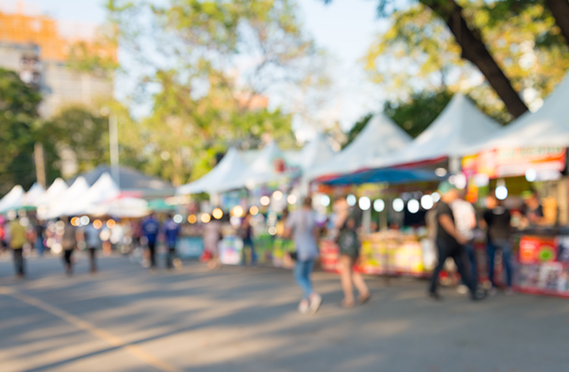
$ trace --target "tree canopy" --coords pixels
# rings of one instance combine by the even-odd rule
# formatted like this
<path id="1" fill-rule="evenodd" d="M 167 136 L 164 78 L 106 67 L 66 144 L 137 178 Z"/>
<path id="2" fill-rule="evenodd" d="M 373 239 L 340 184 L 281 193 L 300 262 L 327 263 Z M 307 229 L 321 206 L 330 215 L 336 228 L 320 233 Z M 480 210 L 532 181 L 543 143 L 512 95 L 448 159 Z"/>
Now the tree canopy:
<path id="1" fill-rule="evenodd" d="M 148 114 L 139 118 L 138 133 L 142 139 L 140 150 L 148 159 L 145 166 L 149 171 L 170 179 L 175 184 L 181 184 L 202 175 L 214 165 L 215 154 L 226 151 L 229 146 L 244 148 L 256 148 L 270 140 L 275 140 L 284 146 L 294 145 L 293 140 L 291 109 L 286 112 L 277 106 L 268 104 L 268 95 L 276 90 L 291 91 L 291 96 L 301 88 L 322 83 L 323 77 L 318 67 L 322 55 L 312 40 L 303 30 L 294 1 L 286 0 L 219 1 L 171 0 L 158 5 L 112 0 L 107 3 L 110 21 L 116 31 L 115 39 L 128 54 L 130 66 L 121 66 L 122 73 L 139 83 L 130 98 L 151 108 Z"/>
<path id="2" fill-rule="evenodd" d="M 0 138 L 0 176 L 2 180 L 0 184 L 0 195 L 5 193 L 15 185 L 20 184 L 28 188 L 35 180 L 35 165 L 33 155 L 34 145 L 38 137 L 38 131 L 40 124 L 37 108 L 41 100 L 41 96 L 35 87 L 25 84 L 16 73 L 0 68 L 0 119 L 1 123 Z"/>

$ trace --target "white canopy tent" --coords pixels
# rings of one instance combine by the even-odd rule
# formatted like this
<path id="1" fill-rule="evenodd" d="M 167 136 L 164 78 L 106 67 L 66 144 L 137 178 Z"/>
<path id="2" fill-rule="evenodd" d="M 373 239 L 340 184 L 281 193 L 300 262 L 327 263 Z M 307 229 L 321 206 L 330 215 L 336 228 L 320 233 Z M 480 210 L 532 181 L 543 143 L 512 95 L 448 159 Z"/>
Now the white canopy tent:
<path id="1" fill-rule="evenodd" d="M 370 158 L 362 168 L 378 168 L 415 163 L 449 157 L 467 155 L 469 147 L 477 144 L 484 143 L 490 139 L 496 137 L 503 129 L 499 124 L 480 111 L 468 98 L 461 94 L 456 94 L 435 121 L 409 145 L 387 156 L 376 157 Z"/>
<path id="2" fill-rule="evenodd" d="M 31 206 L 36 207 L 43 196 L 46 192 L 46 191 L 42 185 L 36 182 L 32 186 L 24 196 L 23 200 L 23 204 L 26 206 Z"/>
<path id="3" fill-rule="evenodd" d="M 365 168 L 369 159 L 380 159 L 407 146 L 411 141 L 411 137 L 382 113 L 374 116 L 354 141 L 343 150 L 335 155 L 328 161 L 320 165 L 315 167 L 307 172 L 307 178 L 311 180 L 324 176 L 347 174 Z"/>
<path id="4" fill-rule="evenodd" d="M 61 178 L 57 178 L 47 190 L 44 194 L 39 197 L 36 202 L 36 206 L 38 207 L 38 214 L 42 217 L 45 213 L 50 203 L 60 199 L 63 194 L 67 191 L 68 187 L 67 183 Z"/>
<path id="5" fill-rule="evenodd" d="M 542 107 L 534 113 L 527 112 L 507 126 L 500 135 L 493 139 L 469 148 L 470 153 L 474 153 L 484 149 L 529 147 L 538 146 L 552 146 L 569 147 L 569 73 L 558 86 L 555 91 L 546 98 Z"/>
<path id="6" fill-rule="evenodd" d="M 0 213 L 4 213 L 8 211 L 16 209 L 22 206 L 25 194 L 24 189 L 19 185 L 15 185 L 0 201 Z"/>
<path id="7" fill-rule="evenodd" d="M 82 197 L 68 209 L 65 213 L 69 215 L 86 214 L 90 213 L 99 205 L 108 200 L 114 199 L 119 196 L 120 192 L 119 188 L 113 180 L 109 173 L 103 173 L 99 178 L 87 191 L 83 197 Z"/>
<path id="8" fill-rule="evenodd" d="M 148 202 L 144 199 L 132 197 L 121 197 L 110 200 L 94 208 L 90 213 L 96 216 L 101 216 L 106 215 L 123 218 L 139 218 L 149 214 L 148 206 Z"/>
<path id="9" fill-rule="evenodd" d="M 242 172 L 240 176 L 229 182 L 221 189 L 216 190 L 219 192 L 246 187 L 250 188 L 257 185 L 279 180 L 289 175 L 287 172 L 278 172 L 275 162 L 280 160 L 284 162 L 285 156 L 274 141 L 265 146 L 254 161 Z"/>
<path id="10" fill-rule="evenodd" d="M 326 136 L 322 133 L 318 133 L 314 139 L 313 139 L 304 146 L 300 152 L 298 162 L 303 172 L 306 173 L 315 167 L 317 167 L 331 159 L 335 154 L 335 153 L 326 141 Z"/>
<path id="11" fill-rule="evenodd" d="M 45 213 L 41 218 L 56 218 L 65 215 L 69 215 L 69 211 L 73 209 L 78 204 L 82 198 L 84 198 L 89 189 L 89 185 L 83 176 L 77 178 L 71 186 L 57 198 L 51 200 Z"/>
<path id="12" fill-rule="evenodd" d="M 175 192 L 179 195 L 184 195 L 204 192 L 215 193 L 225 190 L 226 185 L 234 182 L 243 175 L 247 168 L 246 164 L 243 161 L 237 149 L 231 147 L 218 165 L 207 174 L 201 178 L 191 183 L 179 187 Z"/>

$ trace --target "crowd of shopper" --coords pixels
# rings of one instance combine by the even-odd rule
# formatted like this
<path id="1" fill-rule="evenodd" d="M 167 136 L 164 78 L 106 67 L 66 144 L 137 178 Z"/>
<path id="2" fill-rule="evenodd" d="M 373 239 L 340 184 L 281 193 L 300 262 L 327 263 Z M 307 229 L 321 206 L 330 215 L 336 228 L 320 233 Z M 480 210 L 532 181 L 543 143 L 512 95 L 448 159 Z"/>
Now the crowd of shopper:
<path id="1" fill-rule="evenodd" d="M 48 240 L 58 241 L 66 275 L 73 275 L 74 253 L 78 250 L 84 250 L 89 260 L 89 272 L 97 273 L 97 252 L 107 244 L 128 243 L 131 247 L 128 251 L 145 250 L 143 264 L 153 270 L 157 268 L 157 248 L 160 240 L 164 242 L 166 249 L 165 268 L 174 269 L 177 261 L 177 246 L 182 224 L 169 214 L 160 220 L 152 213 L 141 220 L 117 224 L 109 219 L 106 223 L 88 218 L 86 223 L 73 223 L 73 219 L 63 217 L 49 225 L 35 218 L 29 218 L 24 215 L 15 215 L 10 222 L 0 223 L 0 241 L 13 252 L 15 271 L 18 278 L 26 276 L 25 251 L 34 248 L 40 258 L 48 247 Z M 485 209 L 478 213 L 473 206 L 462 198 L 459 190 L 448 182 L 442 182 L 438 190 L 441 198 L 425 219 L 436 248 L 437 263 L 432 273 L 428 288 L 428 295 L 437 300 L 441 298 L 438 289 L 439 276 L 449 258 L 453 260 L 464 290 L 474 300 L 480 300 L 487 296 L 488 290 L 479 284 L 478 261 L 474 247 L 475 230 L 480 229 L 486 230 L 489 292 L 494 293 L 499 284 L 495 279 L 495 256 L 500 253 L 505 275 L 505 293 L 511 293 L 513 281 L 512 246 L 512 213 L 492 192 L 485 200 Z M 288 252 L 287 258 L 294 263 L 294 278 L 303 294 L 297 309 L 302 313 L 315 313 L 323 301 L 322 296 L 314 289 L 311 276 L 319 255 L 319 240 L 322 235 L 322 224 L 318 224 L 311 198 L 307 197 L 296 210 L 291 213 L 286 208 L 274 225 L 278 240 L 289 241 L 294 250 Z M 333 214 L 329 227 L 339 250 L 338 271 L 344 296 L 341 305 L 346 308 L 351 308 L 358 304 L 365 304 L 371 297 L 371 293 L 361 273 L 356 268 L 359 262 L 361 246 L 362 211 L 342 196 L 333 202 Z M 217 269 L 221 266 L 220 255 L 220 245 L 223 239 L 223 223 L 230 224 L 230 220 L 213 218 L 203 223 L 201 230 L 206 260 L 210 269 Z M 235 235 L 242 240 L 241 263 L 255 265 L 258 259 L 255 244 L 255 217 L 250 211 L 246 211 L 234 230 Z M 527 193 L 524 197 L 525 202 L 520 223 L 526 226 L 538 226 L 544 223 L 543 210 L 535 193 Z M 353 295 L 355 286 L 358 296 Z M 51 250 L 56 246 L 52 241 Z"/>

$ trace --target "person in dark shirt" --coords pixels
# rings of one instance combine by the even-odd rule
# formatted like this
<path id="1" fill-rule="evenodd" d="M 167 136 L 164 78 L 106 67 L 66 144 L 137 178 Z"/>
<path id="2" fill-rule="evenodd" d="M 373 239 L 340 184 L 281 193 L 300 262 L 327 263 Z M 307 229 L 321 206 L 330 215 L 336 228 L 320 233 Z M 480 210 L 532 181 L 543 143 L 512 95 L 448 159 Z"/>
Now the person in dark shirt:
<path id="1" fill-rule="evenodd" d="M 172 270 L 174 261 L 176 254 L 176 245 L 178 237 L 180 230 L 180 224 L 174 221 L 173 216 L 170 214 L 164 224 L 164 232 L 168 249 L 167 262 L 167 268 Z"/>
<path id="2" fill-rule="evenodd" d="M 42 257 L 45 249 L 44 241 L 45 233 L 45 227 L 43 221 L 41 221 L 36 218 L 34 222 L 34 231 L 35 235 L 34 236 L 35 241 L 34 242 L 34 247 L 36 250 L 39 257 Z"/>
<path id="3" fill-rule="evenodd" d="M 492 292 L 495 292 L 496 284 L 494 280 L 495 258 L 496 251 L 501 251 L 506 274 L 507 293 L 511 293 L 512 281 L 512 246 L 510 238 L 511 236 L 511 214 L 493 194 L 491 194 L 486 200 L 487 209 L 483 212 L 483 220 L 481 224 L 487 226 L 487 246 L 489 265 L 489 270 L 488 277 L 492 285 Z"/>
<path id="4" fill-rule="evenodd" d="M 160 230 L 160 226 L 158 220 L 154 216 L 154 214 L 150 214 L 144 222 L 143 221 L 142 227 L 143 233 L 147 240 L 148 247 L 150 258 L 150 267 L 155 270 L 156 267 L 156 243 L 158 235 Z"/>
<path id="5" fill-rule="evenodd" d="M 240 229 L 239 229 L 241 237 L 243 241 L 242 260 L 242 265 L 246 265 L 245 247 L 249 247 L 251 251 L 251 265 L 255 265 L 257 260 L 257 256 L 255 250 L 252 221 L 253 217 L 248 210 L 243 220 Z"/>
<path id="6" fill-rule="evenodd" d="M 447 258 L 452 257 L 456 264 L 458 271 L 469 290 L 473 300 L 478 300 L 484 297 L 484 294 L 478 293 L 476 286 L 465 267 L 463 259 L 464 254 L 463 245 L 467 243 L 468 239 L 461 235 L 458 231 L 454 221 L 454 216 L 450 204 L 459 198 L 459 193 L 457 189 L 447 181 L 443 181 L 439 187 L 439 191 L 441 198 L 436 207 L 436 223 L 437 227 L 436 242 L 438 257 L 438 263 L 433 272 L 430 283 L 429 290 L 429 296 L 438 300 L 440 298 L 437 292 L 437 283 L 440 272 L 443 268 Z"/>
<path id="7" fill-rule="evenodd" d="M 524 217 L 524 221 L 526 225 L 531 226 L 540 226 L 545 224 L 546 222 L 544 218 L 543 208 L 540 203 L 539 198 L 536 192 L 532 191 L 529 191 L 522 194 L 522 198 L 524 199 L 524 205 L 522 209 L 522 213 Z"/>

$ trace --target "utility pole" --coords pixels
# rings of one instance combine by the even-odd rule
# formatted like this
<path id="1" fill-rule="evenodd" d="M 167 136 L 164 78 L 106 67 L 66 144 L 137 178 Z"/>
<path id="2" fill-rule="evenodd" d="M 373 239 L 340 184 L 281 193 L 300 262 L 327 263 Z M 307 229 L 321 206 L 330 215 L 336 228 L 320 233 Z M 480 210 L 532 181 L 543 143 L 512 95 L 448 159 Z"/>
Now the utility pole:
<path id="1" fill-rule="evenodd" d="M 36 179 L 39 184 L 46 188 L 46 179 L 45 162 L 45 158 L 44 149 L 42 143 L 36 142 L 34 146 L 34 155 L 36 170 Z"/>
<path id="2" fill-rule="evenodd" d="M 118 128 L 116 115 L 110 112 L 109 117 L 109 131 L 110 153 L 111 169 L 112 177 L 115 181 L 120 190 L 119 165 L 119 158 L 118 135 Z"/>

